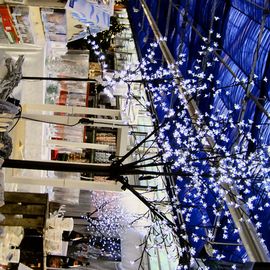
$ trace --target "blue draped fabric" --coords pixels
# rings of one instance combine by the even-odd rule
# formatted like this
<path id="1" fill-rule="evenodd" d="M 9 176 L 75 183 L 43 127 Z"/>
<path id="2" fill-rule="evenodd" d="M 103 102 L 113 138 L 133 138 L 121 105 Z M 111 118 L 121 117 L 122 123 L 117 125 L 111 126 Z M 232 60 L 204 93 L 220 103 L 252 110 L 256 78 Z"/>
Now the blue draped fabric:
<path id="1" fill-rule="evenodd" d="M 257 0 L 249 2 L 250 1 L 245 1 L 231 0 L 231 5 L 248 16 L 250 17 L 250 19 L 259 23 L 260 23 L 263 15 L 263 7 L 266 7 L 264 8 L 269 9 L 269 7 L 265 6 L 265 1 L 263 0 Z M 270 29 L 270 20 L 269 15 L 266 20 L 266 28 Z"/>

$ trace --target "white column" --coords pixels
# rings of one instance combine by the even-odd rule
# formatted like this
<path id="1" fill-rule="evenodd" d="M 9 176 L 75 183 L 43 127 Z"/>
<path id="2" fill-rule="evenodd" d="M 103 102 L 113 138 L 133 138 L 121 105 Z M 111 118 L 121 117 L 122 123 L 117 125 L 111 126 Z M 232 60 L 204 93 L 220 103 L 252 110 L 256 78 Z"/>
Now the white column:
<path id="1" fill-rule="evenodd" d="M 42 104 L 25 104 L 23 108 L 25 112 L 36 111 L 37 111 L 41 113 L 44 112 L 55 112 L 62 113 L 60 112 L 71 114 L 83 114 L 88 115 L 86 114 L 100 116 L 105 116 L 120 117 L 120 110 L 113 109 L 93 108 L 86 107 L 68 106 L 62 105 Z"/>
<path id="2" fill-rule="evenodd" d="M 75 142 L 60 140 L 47 140 L 47 143 L 50 145 L 54 145 L 59 148 L 63 147 L 68 148 L 79 149 L 77 148 L 88 149 L 92 149 L 104 151 L 112 152 L 115 150 L 112 146 L 103 144 L 91 143 L 85 143 Z"/>
<path id="3" fill-rule="evenodd" d="M 120 183 L 113 181 L 104 182 L 92 181 L 88 181 L 76 179 L 68 178 L 52 178 L 36 177 L 18 176 L 6 175 L 5 178 L 5 183 L 24 184 L 30 185 L 45 186 L 57 187 L 75 189 L 84 190 L 109 191 L 118 192 L 122 191 L 121 188 L 122 185 Z"/>
<path id="4" fill-rule="evenodd" d="M 35 114 L 27 113 L 22 113 L 22 118 L 28 119 L 32 119 L 38 121 L 40 121 L 46 123 L 60 124 L 67 125 L 75 125 L 79 122 L 82 117 L 74 116 L 56 115 Z M 86 124 L 83 126 L 88 126 L 88 125 L 92 126 L 103 127 L 119 128 L 123 126 L 124 126 L 124 124 L 122 120 L 109 119 L 97 118 L 86 118 L 95 123 L 91 124 Z"/>

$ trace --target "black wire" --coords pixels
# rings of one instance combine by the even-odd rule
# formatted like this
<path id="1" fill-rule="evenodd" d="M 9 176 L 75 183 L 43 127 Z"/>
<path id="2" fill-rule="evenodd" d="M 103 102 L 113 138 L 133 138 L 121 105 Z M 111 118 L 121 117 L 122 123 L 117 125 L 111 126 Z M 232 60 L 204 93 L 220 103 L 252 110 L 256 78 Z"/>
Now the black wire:
<path id="1" fill-rule="evenodd" d="M 79 124 L 83 124 L 83 120 L 85 119 L 89 120 L 86 118 L 81 118 L 77 123 L 73 124 L 68 124 L 53 122 L 48 121 L 44 121 L 28 117 L 24 116 L 22 116 L 22 108 L 20 104 L 20 111 L 16 117 L 14 118 L 17 118 L 17 122 L 15 124 L 9 131 L 9 132 L 13 129 L 14 129 L 17 124 L 18 123 L 20 119 L 24 119 L 33 121 L 42 123 L 46 123 L 51 124 L 60 125 L 72 127 L 77 125 Z M 101 124 L 105 124 L 113 126 L 128 127 L 132 127 L 136 126 L 141 127 L 154 127 L 151 125 L 137 125 L 121 124 L 117 124 L 105 123 L 97 121 L 86 121 L 92 124 L 93 123 Z"/>
<path id="2" fill-rule="evenodd" d="M 18 119 L 14 126 L 9 130 L 9 132 L 16 126 L 20 119 L 24 119 L 33 121 L 43 123 L 45 123 L 59 125 L 68 126 L 72 127 L 77 125 L 81 123 L 84 118 L 82 118 L 76 123 L 71 125 L 69 124 L 58 123 L 56 122 L 44 121 L 36 119 L 30 118 L 31 117 L 22 116 L 22 107 L 19 103 L 18 107 L 19 105 L 20 110 L 18 114 L 17 113 L 16 117 L 14 117 Z"/>
<path id="3" fill-rule="evenodd" d="M 147 125 L 137 124 L 133 125 L 127 124 L 121 124 L 107 123 L 96 121 L 94 119 L 94 123 L 97 124 L 104 124 L 111 125 L 113 128 L 113 126 L 128 127 L 138 127 L 136 126 L 141 127 L 152 127 L 153 129 L 153 125 Z"/>
<path id="4" fill-rule="evenodd" d="M 13 126 L 6 132 L 11 132 L 16 126 L 21 118 L 22 108 L 20 104 L 18 105 L 20 109 L 19 112 L 18 112 L 16 117 L 14 117 L 18 119 L 17 120 L 15 124 L 13 124 Z"/>
<path id="5" fill-rule="evenodd" d="M 43 123 L 45 123 L 59 125 L 68 126 L 72 127 L 77 125 L 80 124 L 81 118 L 77 123 L 73 124 L 66 124 L 54 122 L 47 121 L 43 121 L 41 120 L 35 119 L 28 117 L 24 116 L 20 116 L 19 118 L 33 121 Z"/>

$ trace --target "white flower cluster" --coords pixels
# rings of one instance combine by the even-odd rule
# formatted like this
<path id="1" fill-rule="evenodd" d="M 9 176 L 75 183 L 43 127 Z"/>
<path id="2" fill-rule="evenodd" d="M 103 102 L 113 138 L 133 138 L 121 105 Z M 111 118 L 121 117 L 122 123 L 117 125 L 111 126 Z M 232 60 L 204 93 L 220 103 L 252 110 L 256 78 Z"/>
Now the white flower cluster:
<path id="1" fill-rule="evenodd" d="M 136 67 L 132 67 L 114 74 L 113 78 L 106 81 L 108 87 L 114 88 L 123 83 L 128 83 L 136 79 L 136 75 L 139 71 L 159 119 L 163 124 L 157 133 L 158 142 L 162 155 L 162 160 L 168 163 L 177 177 L 176 185 L 171 187 L 177 199 L 172 200 L 172 214 L 181 214 L 185 223 L 189 238 L 183 230 L 179 230 L 179 237 L 186 239 L 191 243 L 197 243 L 201 241 L 206 244 L 214 242 L 219 229 L 224 241 L 231 241 L 233 234 L 233 241 L 236 245 L 242 242 L 239 238 L 239 230 L 235 226 L 229 210 L 233 208 L 242 210 L 241 222 L 253 223 L 257 231 L 261 228 L 262 222 L 257 215 L 253 215 L 254 208 L 263 214 L 264 209 L 269 207 L 270 190 L 269 165 L 269 153 L 267 145 L 262 143 L 263 139 L 259 131 L 255 137 L 253 130 L 261 131 L 261 125 L 254 125 L 253 115 L 245 116 L 244 95 L 237 99 L 231 89 L 236 85 L 240 87 L 246 87 L 248 83 L 242 77 L 237 78 L 229 85 L 225 86 L 220 81 L 214 79 L 213 68 L 219 59 L 215 52 L 218 47 L 217 41 L 212 44 L 206 40 L 199 53 L 199 57 L 191 70 L 187 70 L 187 79 L 182 78 L 180 71 L 182 66 L 186 64 L 187 58 L 184 54 L 180 54 L 177 63 L 164 67 L 155 57 L 159 42 L 163 42 L 164 38 L 158 42 L 152 43 L 147 54 Z M 213 249 L 211 254 L 218 260 L 222 260 L 226 256 L 220 251 Z M 191 103 L 201 104 L 206 99 L 201 112 L 199 109 L 191 110 Z M 236 250 L 243 255 L 243 247 L 239 245 Z M 222 98 L 227 100 L 228 107 L 221 103 Z M 128 92 L 127 99 L 133 96 Z M 216 34 L 216 38 L 220 39 L 220 34 Z M 264 78 L 265 83 L 268 78 Z"/>

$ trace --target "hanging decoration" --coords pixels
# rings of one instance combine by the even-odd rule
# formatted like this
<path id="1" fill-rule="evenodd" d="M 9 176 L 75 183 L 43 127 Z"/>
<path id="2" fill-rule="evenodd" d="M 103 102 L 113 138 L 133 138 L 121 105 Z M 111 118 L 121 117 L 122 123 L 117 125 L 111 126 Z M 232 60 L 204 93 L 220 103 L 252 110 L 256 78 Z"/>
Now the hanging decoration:
<path id="1" fill-rule="evenodd" d="M 66 6 L 66 8 L 71 10 L 72 16 L 79 21 L 90 27 L 92 33 L 97 33 L 109 29 L 110 25 L 110 18 L 113 13 L 114 0 L 102 1 L 96 1 L 76 0 L 69 0 Z"/>

